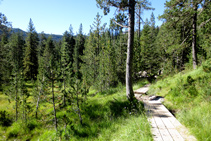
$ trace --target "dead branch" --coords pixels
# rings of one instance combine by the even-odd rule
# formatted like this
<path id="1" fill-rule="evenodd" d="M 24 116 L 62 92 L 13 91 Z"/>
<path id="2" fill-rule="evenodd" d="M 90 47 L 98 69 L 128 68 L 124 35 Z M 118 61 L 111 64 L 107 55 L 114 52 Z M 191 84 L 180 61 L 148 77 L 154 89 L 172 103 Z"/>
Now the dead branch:
<path id="1" fill-rule="evenodd" d="M 129 26 L 126 26 L 121 24 L 117 22 L 113 19 L 113 23 L 114 22 L 118 25 L 124 28 L 129 28 Z"/>

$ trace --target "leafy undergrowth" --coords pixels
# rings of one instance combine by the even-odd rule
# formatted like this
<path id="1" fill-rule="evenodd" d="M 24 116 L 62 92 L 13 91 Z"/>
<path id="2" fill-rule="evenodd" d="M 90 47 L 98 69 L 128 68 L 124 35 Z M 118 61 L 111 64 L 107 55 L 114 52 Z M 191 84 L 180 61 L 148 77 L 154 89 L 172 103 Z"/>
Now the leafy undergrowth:
<path id="1" fill-rule="evenodd" d="M 192 134 L 199 140 L 211 140 L 211 103 L 211 71 L 207 69 L 206 64 L 210 63 L 209 66 L 211 66 L 211 63 L 206 61 L 203 66 L 199 67 L 197 70 L 189 71 L 185 71 L 170 77 L 165 78 L 160 80 L 153 85 L 151 85 L 149 93 L 154 94 L 165 97 L 164 106 L 165 104 L 169 110 L 177 112 L 175 114 L 178 119 L 187 127 L 188 127 Z"/>
<path id="2" fill-rule="evenodd" d="M 81 126 L 78 115 L 78 111 L 74 103 L 65 107 L 61 107 L 57 106 L 58 131 L 56 133 L 54 126 L 53 113 L 52 104 L 41 104 L 39 118 L 37 119 L 34 118 L 33 114 L 28 117 L 27 123 L 21 121 L 13 122 L 8 126 L 0 126 L 0 140 L 38 140 L 42 141 L 43 140 L 47 141 L 56 140 L 147 140 L 145 141 L 152 140 L 152 136 L 150 130 L 150 126 L 144 113 L 143 105 L 141 102 L 137 102 L 137 105 L 130 105 L 126 97 L 125 92 L 125 87 L 121 85 L 119 86 L 100 93 L 96 93 L 95 89 L 91 89 L 87 97 L 87 100 L 81 103 L 80 107 L 83 121 L 83 123 Z M 146 84 L 146 82 L 140 82 L 134 85 L 134 90 Z M 0 100 L 4 102 L 7 99 L 1 94 Z M 11 108 L 6 111 L 10 113 Z M 4 106 L 0 108 L 3 110 Z M 48 110 L 45 108 L 48 107 Z"/>

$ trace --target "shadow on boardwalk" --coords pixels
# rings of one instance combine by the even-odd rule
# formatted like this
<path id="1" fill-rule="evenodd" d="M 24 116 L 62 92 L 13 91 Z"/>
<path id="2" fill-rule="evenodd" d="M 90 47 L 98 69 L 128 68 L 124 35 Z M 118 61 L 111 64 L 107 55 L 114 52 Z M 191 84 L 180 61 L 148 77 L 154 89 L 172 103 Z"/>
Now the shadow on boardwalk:
<path id="1" fill-rule="evenodd" d="M 153 139 L 156 141 L 196 141 L 196 138 L 190 134 L 186 127 L 183 126 L 169 111 L 162 103 L 164 100 L 164 98 L 160 96 L 151 96 L 151 97 L 144 95 L 148 90 L 149 88 L 145 86 L 145 87 L 138 89 L 138 93 L 135 93 L 138 100 L 142 100 L 144 104 L 147 113 L 148 119 L 148 120 L 150 123 L 152 128 L 151 128 L 153 136 Z"/>

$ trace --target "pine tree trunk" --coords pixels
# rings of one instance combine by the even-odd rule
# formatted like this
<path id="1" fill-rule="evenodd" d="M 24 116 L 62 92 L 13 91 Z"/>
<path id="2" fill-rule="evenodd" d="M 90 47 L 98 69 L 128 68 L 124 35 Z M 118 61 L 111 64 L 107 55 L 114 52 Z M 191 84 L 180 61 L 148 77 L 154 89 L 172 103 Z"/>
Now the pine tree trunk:
<path id="1" fill-rule="evenodd" d="M 23 121 L 24 119 L 26 124 L 27 123 L 27 119 L 26 115 L 27 117 L 26 113 L 27 115 L 26 110 L 26 100 L 23 92 L 22 91 L 22 96 L 23 104 L 22 102 L 23 106 L 22 104 L 23 110 Z"/>
<path id="2" fill-rule="evenodd" d="M 15 94 L 16 106 L 15 111 L 16 109 L 16 122 L 18 119 L 18 94 L 17 81 L 17 72 L 15 75 L 16 82 L 14 83 L 16 83 L 15 86 Z"/>
<path id="3" fill-rule="evenodd" d="M 141 26 L 141 6 L 139 6 L 138 13 L 139 11 L 138 15 L 139 13 L 138 18 L 138 45 L 140 45 L 140 38 L 141 34 L 140 36 Z"/>
<path id="4" fill-rule="evenodd" d="M 55 106 L 54 93 L 54 82 L 53 77 L 51 81 L 52 81 L 52 98 L 54 111 L 54 115 L 55 125 L 56 132 L 57 130 L 57 124 L 56 111 Z"/>
<path id="5" fill-rule="evenodd" d="M 36 115 L 35 116 L 37 120 L 37 114 L 39 106 L 40 96 L 43 90 L 43 85 L 42 83 L 41 88 L 39 92 L 38 98 L 36 106 Z M 44 75 L 43 78 L 42 82 L 44 82 Z"/>
<path id="6" fill-rule="evenodd" d="M 194 12 L 193 19 L 192 34 L 192 55 L 193 65 L 193 69 L 196 69 L 197 65 L 197 60 L 196 45 L 196 40 L 197 28 L 196 30 L 197 22 L 197 5 L 199 4 L 194 4 L 193 2 L 193 8 Z"/>
<path id="7" fill-rule="evenodd" d="M 76 91 L 77 98 L 77 102 L 78 114 L 80 120 L 81 126 L 83 122 L 82 123 L 82 119 L 80 109 L 79 104 L 78 91 Z"/>
<path id="8" fill-rule="evenodd" d="M 66 105 L 66 88 L 65 79 L 63 79 L 64 83 L 64 92 L 63 103 L 65 107 Z"/>
<path id="9" fill-rule="evenodd" d="M 39 104 L 40 99 L 41 89 L 38 96 L 38 98 L 36 106 L 36 113 L 35 117 L 37 120 L 37 117 L 38 113 L 37 115 Z"/>
<path id="10" fill-rule="evenodd" d="M 129 0 L 129 20 L 128 37 L 128 41 L 127 52 L 126 69 L 126 95 L 129 101 L 133 101 L 134 97 L 134 94 L 132 86 L 132 70 L 133 54 L 133 50 L 134 34 L 134 18 L 135 4 L 135 0 Z"/>

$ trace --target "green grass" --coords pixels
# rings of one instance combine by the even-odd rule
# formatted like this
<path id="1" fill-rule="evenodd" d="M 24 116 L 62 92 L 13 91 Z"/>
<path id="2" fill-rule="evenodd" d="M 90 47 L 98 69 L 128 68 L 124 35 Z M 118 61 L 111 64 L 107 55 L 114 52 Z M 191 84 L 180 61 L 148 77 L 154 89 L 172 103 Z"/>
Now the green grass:
<path id="1" fill-rule="evenodd" d="M 203 67 L 199 67 L 198 69 L 194 70 L 184 71 L 177 74 L 173 76 L 167 77 L 160 80 L 156 84 L 151 85 L 149 93 L 159 95 L 165 97 L 164 105 L 169 109 L 176 112 L 175 115 L 185 126 L 189 128 L 190 132 L 199 140 L 207 140 L 205 141 L 211 140 L 211 110 L 210 112 L 211 106 L 211 73 L 204 71 Z"/>
<path id="2" fill-rule="evenodd" d="M 198 140 L 209 141 L 211 140 L 211 134 L 210 136 L 211 130 L 211 109 L 211 104 L 207 102 L 203 102 L 205 103 L 201 103 L 197 106 L 190 110 L 184 110 L 180 113 L 178 115 L 178 119 L 182 121 L 194 134 L 198 139 Z"/>
<path id="3" fill-rule="evenodd" d="M 27 140 L 29 139 L 33 141 L 40 140 L 63 140 L 109 140 L 147 140 L 145 141 L 152 140 L 152 136 L 150 130 L 150 126 L 145 115 L 142 102 L 138 102 L 135 109 L 134 105 L 130 105 L 126 97 L 125 86 L 119 84 L 118 87 L 109 89 L 105 91 L 97 93 L 94 89 L 91 88 L 87 96 L 87 100 L 81 103 L 80 107 L 83 121 L 83 125 L 80 124 L 79 118 L 77 112 L 76 103 L 71 103 L 73 104 L 66 107 L 61 107 L 57 104 L 58 132 L 56 132 L 54 127 L 53 116 L 53 108 L 51 103 L 41 102 L 40 107 L 39 118 L 36 120 L 34 117 L 34 109 L 28 119 L 27 123 L 23 123 L 20 119 L 18 122 L 13 122 L 11 126 L 7 127 L 0 127 L 0 140 L 15 140 L 13 139 L 22 140 Z M 6 102 L 7 98 L 2 93 L 0 96 L 0 101 L 4 103 L 6 104 L 2 108 L 2 110 L 7 106 Z M 147 83 L 146 81 L 136 83 L 133 88 L 135 89 L 139 88 Z M 29 88 L 32 93 L 32 86 L 28 83 Z M 61 93 L 56 93 L 56 97 L 61 95 Z M 31 96 L 30 100 L 31 102 L 33 98 Z M 11 109 L 8 109 L 8 112 L 11 112 Z M 51 96 L 49 95 L 47 99 Z"/>

